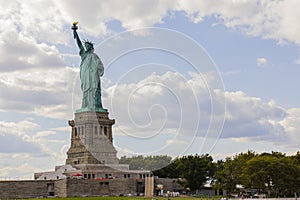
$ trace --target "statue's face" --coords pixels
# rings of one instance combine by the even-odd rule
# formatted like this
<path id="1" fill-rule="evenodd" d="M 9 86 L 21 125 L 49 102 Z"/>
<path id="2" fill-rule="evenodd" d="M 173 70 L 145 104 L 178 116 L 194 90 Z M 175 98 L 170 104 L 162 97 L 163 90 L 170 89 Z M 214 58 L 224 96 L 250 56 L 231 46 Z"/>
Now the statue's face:
<path id="1" fill-rule="evenodd" d="M 87 43 L 85 43 L 85 46 L 86 50 L 90 50 L 94 48 L 93 47 L 91 44 Z"/>

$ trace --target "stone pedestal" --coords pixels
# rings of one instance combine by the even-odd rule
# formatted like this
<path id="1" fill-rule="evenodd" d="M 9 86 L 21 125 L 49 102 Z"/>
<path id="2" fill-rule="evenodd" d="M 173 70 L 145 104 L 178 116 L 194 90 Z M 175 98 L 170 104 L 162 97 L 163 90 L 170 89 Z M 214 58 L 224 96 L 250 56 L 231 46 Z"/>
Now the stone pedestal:
<path id="1" fill-rule="evenodd" d="M 89 111 L 87 112 L 83 112 L 75 113 L 75 119 L 69 121 L 69 125 L 72 127 L 71 146 L 67 153 L 66 164 L 74 165 L 79 164 L 118 164 L 119 162 L 116 156 L 117 152 L 113 145 L 112 129 L 112 125 L 115 123 L 115 119 L 109 119 L 108 112 L 93 112 Z"/>

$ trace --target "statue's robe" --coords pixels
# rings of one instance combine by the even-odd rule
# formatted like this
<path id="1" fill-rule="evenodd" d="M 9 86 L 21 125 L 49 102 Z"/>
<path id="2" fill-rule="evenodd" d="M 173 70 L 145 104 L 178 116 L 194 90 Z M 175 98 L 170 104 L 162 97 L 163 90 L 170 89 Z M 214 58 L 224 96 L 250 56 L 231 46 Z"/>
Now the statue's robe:
<path id="1" fill-rule="evenodd" d="M 81 48 L 79 53 L 81 57 L 80 72 L 81 85 L 81 89 L 83 93 L 82 104 L 82 109 L 86 109 L 91 110 L 100 109 L 102 108 L 101 95 L 101 82 L 100 78 L 103 74 L 104 72 L 104 68 L 102 63 L 100 59 L 97 55 L 97 54 L 93 52 L 93 50 L 88 52 L 83 48 Z"/>

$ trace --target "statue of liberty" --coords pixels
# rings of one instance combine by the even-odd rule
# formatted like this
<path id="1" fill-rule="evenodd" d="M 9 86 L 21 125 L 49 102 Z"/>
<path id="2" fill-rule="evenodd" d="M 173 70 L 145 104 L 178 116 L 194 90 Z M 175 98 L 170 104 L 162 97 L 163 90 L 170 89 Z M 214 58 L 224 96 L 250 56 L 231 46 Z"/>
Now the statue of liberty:
<path id="1" fill-rule="evenodd" d="M 103 112 L 108 111 L 102 107 L 101 94 L 101 76 L 103 76 L 104 70 L 103 64 L 98 56 L 94 51 L 93 43 L 87 40 L 83 41 L 84 47 L 78 35 L 77 30 L 78 29 L 77 24 L 79 22 L 74 22 L 72 27 L 74 36 L 74 40 L 75 39 L 79 48 L 79 54 L 81 58 L 80 71 L 81 89 L 83 93 L 82 101 L 82 105 L 81 109 L 75 111 L 77 112 L 94 111 Z"/>

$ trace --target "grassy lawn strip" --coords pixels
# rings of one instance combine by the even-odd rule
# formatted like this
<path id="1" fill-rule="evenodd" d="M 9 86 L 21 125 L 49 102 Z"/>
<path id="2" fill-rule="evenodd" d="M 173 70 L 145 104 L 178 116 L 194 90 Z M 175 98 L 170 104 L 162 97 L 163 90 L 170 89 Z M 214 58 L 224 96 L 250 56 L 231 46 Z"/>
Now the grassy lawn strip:
<path id="1" fill-rule="evenodd" d="M 201 198 L 186 197 L 155 197 L 151 198 L 141 197 L 75 197 L 71 197 L 69 198 L 47 198 L 50 200 L 72 200 L 70 199 L 79 200 L 114 200 L 153 200 L 166 200 L 170 199 L 179 200 L 194 199 L 201 200 Z M 35 199 L 31 199 L 33 200 L 37 200 L 36 197 Z M 206 200 L 206 198 L 202 198 L 204 200 L 204 199 Z M 25 199 L 28 200 L 32 200 L 30 199 Z"/>

